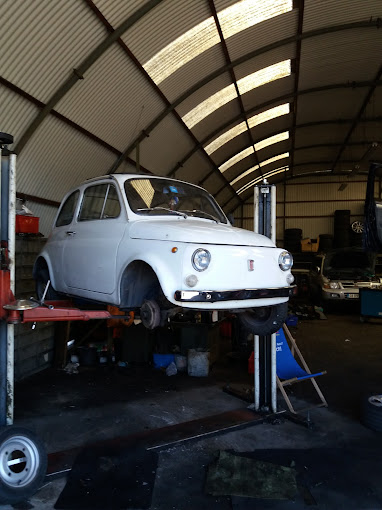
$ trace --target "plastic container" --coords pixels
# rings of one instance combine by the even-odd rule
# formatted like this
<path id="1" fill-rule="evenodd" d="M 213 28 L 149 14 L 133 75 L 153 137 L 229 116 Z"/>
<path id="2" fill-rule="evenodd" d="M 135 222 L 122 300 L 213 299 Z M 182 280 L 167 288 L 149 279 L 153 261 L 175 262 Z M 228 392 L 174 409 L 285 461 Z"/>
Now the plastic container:
<path id="1" fill-rule="evenodd" d="M 160 354 L 154 353 L 153 356 L 154 368 L 159 369 L 163 368 L 167 368 L 170 364 L 170 363 L 174 362 L 174 354 Z"/>
<path id="2" fill-rule="evenodd" d="M 178 371 L 182 372 L 187 370 L 187 357 L 179 354 L 175 354 L 174 359 L 175 357 L 175 364 Z"/>
<path id="3" fill-rule="evenodd" d="M 208 376 L 209 372 L 209 351 L 199 351 L 195 349 L 188 349 L 188 359 L 187 357 L 188 364 L 188 375 L 196 377 L 204 377 Z"/>
<path id="4" fill-rule="evenodd" d="M 39 233 L 39 217 L 30 216 L 26 215 L 16 215 L 16 233 Z"/>

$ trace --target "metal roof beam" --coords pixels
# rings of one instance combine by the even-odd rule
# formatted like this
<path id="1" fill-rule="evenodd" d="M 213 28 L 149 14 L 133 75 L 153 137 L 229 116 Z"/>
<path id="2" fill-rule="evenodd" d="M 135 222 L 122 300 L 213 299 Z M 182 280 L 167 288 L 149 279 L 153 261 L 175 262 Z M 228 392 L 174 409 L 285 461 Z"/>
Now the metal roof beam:
<path id="1" fill-rule="evenodd" d="M 301 50 L 302 42 L 301 37 L 303 32 L 304 12 L 305 3 L 304 0 L 299 0 L 299 10 L 297 30 L 296 50 L 295 67 L 294 93 L 296 96 L 295 100 L 293 103 L 292 122 L 292 126 L 290 136 L 290 170 L 293 175 L 294 155 L 295 144 L 296 126 L 297 117 L 298 99 L 298 95 L 297 97 L 298 89 L 300 72 L 301 56 Z"/>

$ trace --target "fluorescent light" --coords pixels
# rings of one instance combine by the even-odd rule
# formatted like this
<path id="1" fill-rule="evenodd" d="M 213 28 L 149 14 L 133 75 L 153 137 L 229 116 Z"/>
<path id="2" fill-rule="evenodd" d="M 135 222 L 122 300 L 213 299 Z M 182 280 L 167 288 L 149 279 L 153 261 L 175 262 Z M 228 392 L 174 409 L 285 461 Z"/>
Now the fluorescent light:
<path id="1" fill-rule="evenodd" d="M 193 127 L 219 108 L 238 96 L 233 83 L 217 92 L 200 103 L 181 118 L 190 130 Z M 289 59 L 259 70 L 239 80 L 237 83 L 240 95 L 275 80 L 288 76 L 291 72 L 291 62 Z"/>
<path id="2" fill-rule="evenodd" d="M 289 171 L 289 167 L 285 165 L 285 167 L 278 168 L 267 173 L 259 177 L 258 177 L 245 185 L 236 192 L 239 194 L 241 194 L 252 186 L 262 181 L 266 178 L 273 176 L 280 173 Z"/>
<path id="3" fill-rule="evenodd" d="M 223 173 L 229 168 L 238 162 L 245 158 L 251 154 L 254 154 L 254 150 L 252 146 L 250 146 L 238 153 L 221 165 L 219 166 L 219 170 Z M 256 152 L 260 151 L 262 149 L 271 145 L 287 139 L 289 138 L 289 133 L 287 130 L 286 132 L 280 133 L 273 136 L 265 139 L 255 144 L 255 148 Z"/>
<path id="4" fill-rule="evenodd" d="M 142 66 L 156 83 L 159 84 L 181 67 L 210 48 L 220 43 L 220 39 L 214 19 L 210 17 L 181 35 L 158 52 Z M 219 12 L 218 17 L 225 40 L 226 39 L 258 23 L 289 11 L 293 9 L 292 0 L 242 0 Z"/>
<path id="5" fill-rule="evenodd" d="M 246 122 L 242 122 L 226 131 L 206 146 L 204 148 L 207 154 L 211 154 L 234 138 L 242 133 L 246 130 Z M 248 119 L 248 124 L 250 128 L 252 128 L 263 123 L 283 115 L 290 113 L 290 107 L 289 103 L 286 103 L 267 110 Z"/>
<path id="6" fill-rule="evenodd" d="M 233 180 L 230 183 L 231 186 L 243 178 L 257 170 L 261 167 L 262 168 L 267 165 L 279 160 L 282 159 L 289 157 L 289 152 L 285 152 L 287 153 L 280 154 L 260 163 L 260 166 L 256 165 L 248 170 L 241 174 Z M 262 178 L 264 177 L 263 175 Z"/>

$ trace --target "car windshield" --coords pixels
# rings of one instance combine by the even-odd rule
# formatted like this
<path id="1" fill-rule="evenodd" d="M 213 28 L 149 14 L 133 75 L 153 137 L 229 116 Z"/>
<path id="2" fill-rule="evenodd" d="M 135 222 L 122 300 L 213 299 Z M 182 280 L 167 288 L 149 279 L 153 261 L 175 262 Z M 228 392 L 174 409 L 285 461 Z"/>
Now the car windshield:
<path id="1" fill-rule="evenodd" d="M 203 218 L 211 220 L 215 222 L 227 223 L 227 219 L 213 198 L 204 190 L 198 187 L 183 182 L 167 179 L 145 177 L 129 179 L 125 183 L 125 190 L 127 199 L 130 207 L 133 212 L 140 215 L 151 215 L 182 216 L 185 218 L 191 216 Z"/>
<path id="2" fill-rule="evenodd" d="M 359 276 L 370 276 L 374 274 L 375 258 L 375 254 L 362 251 L 358 251 L 344 250 L 346 251 L 335 252 L 328 254 L 325 259 L 324 268 L 324 274 L 330 277 L 334 277 Z"/>

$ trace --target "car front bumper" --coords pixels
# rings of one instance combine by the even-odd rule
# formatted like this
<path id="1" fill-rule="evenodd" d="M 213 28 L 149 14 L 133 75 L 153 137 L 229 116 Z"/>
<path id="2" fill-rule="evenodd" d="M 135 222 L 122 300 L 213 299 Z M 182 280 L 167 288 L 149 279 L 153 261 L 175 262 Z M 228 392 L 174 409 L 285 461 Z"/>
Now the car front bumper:
<path id="1" fill-rule="evenodd" d="M 211 303 L 230 301 L 240 301 L 258 299 L 290 297 L 294 293 L 295 286 L 287 286 L 289 287 L 261 289 L 247 289 L 224 291 L 205 291 L 179 290 L 175 291 L 174 296 L 175 300 L 179 302 L 188 302 Z"/>

